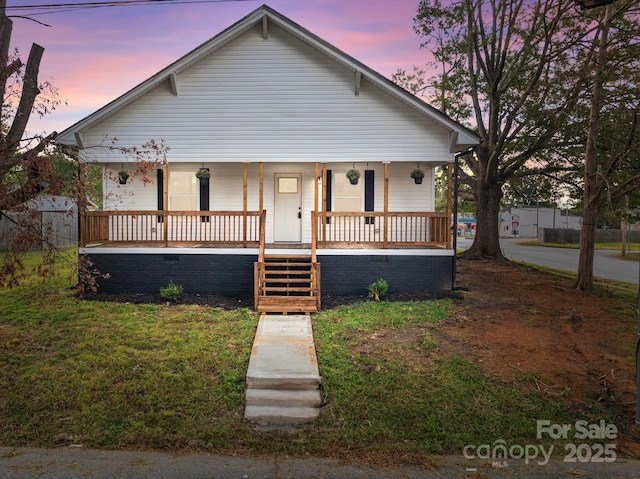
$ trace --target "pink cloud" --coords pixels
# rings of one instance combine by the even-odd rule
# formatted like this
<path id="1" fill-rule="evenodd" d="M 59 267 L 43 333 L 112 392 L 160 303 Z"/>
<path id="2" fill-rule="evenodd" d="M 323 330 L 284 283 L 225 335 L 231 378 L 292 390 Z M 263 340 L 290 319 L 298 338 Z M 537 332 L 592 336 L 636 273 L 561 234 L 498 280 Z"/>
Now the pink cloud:
<path id="1" fill-rule="evenodd" d="M 20 48 L 24 59 L 33 40 L 46 48 L 40 71 L 41 80 L 51 80 L 60 91 L 61 99 L 69 101 L 69 106 L 59 108 L 48 122 L 67 121 L 67 126 L 122 94 L 197 46 L 239 20 L 263 3 L 258 0 L 243 2 L 220 2 L 190 5 L 160 5 L 147 7 L 107 8 L 51 15 L 37 18 L 53 26 L 46 27 L 24 20 L 14 19 L 13 45 Z M 413 31 L 413 20 L 419 0 L 370 0 L 366 3 L 341 0 L 317 0 L 313 2 L 296 0 L 270 0 L 271 7 L 388 78 L 399 68 L 410 69 L 414 65 L 425 65 L 427 52 L 419 48 L 421 40 Z"/>

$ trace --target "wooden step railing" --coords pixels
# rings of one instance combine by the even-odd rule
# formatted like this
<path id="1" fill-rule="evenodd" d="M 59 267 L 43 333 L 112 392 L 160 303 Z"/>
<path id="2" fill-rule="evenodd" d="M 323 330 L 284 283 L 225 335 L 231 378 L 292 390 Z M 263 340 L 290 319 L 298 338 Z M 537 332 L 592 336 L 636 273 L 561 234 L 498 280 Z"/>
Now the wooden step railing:
<path id="1" fill-rule="evenodd" d="M 319 311 L 320 307 L 320 265 L 312 260 L 312 256 L 264 256 L 262 261 L 258 261 L 255 265 L 255 310 L 263 314 L 269 312 L 284 313 L 309 313 Z"/>

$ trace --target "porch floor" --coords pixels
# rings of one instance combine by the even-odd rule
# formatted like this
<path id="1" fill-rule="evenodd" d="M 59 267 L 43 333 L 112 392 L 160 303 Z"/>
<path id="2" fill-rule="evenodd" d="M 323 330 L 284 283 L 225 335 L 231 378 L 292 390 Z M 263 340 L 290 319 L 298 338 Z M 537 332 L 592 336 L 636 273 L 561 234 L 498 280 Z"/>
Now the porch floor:
<path id="1" fill-rule="evenodd" d="M 246 247 L 235 243 L 203 242 L 168 242 L 166 246 L 160 242 L 134 242 L 112 241 L 104 241 L 87 244 L 83 248 L 155 248 L 191 248 L 195 249 L 216 248 L 244 248 Z M 417 247 L 410 245 L 389 245 L 386 249 L 374 244 L 359 244 L 351 243 L 342 245 L 338 249 L 370 250 L 393 249 L 398 250 L 405 249 L 433 249 L 438 250 L 447 249 L 446 247 L 438 245 L 430 245 Z M 312 246 L 310 243 L 266 243 L 264 249 L 281 249 L 304 250 L 310 250 Z M 246 248 L 259 248 L 259 243 L 247 243 Z M 317 249 L 335 249 L 332 247 L 322 248 Z"/>

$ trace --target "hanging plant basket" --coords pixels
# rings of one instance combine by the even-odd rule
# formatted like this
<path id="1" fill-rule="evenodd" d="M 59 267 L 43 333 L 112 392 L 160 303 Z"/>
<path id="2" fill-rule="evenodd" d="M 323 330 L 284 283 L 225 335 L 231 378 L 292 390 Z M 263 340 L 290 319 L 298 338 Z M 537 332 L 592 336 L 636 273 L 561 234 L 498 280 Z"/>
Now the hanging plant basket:
<path id="1" fill-rule="evenodd" d="M 417 168 L 412 171 L 410 175 L 414 180 L 415 184 L 422 184 L 422 181 L 425 175 L 424 171 L 419 168 Z"/>
<path id="2" fill-rule="evenodd" d="M 350 169 L 346 174 L 346 176 L 349 180 L 352 185 L 354 185 L 358 184 L 358 181 L 360 177 L 360 173 L 359 171 L 355 169 Z"/>
<path id="3" fill-rule="evenodd" d="M 209 179 L 210 177 L 210 172 L 208 168 L 201 168 L 196 172 L 195 177 L 201 180 Z"/>
<path id="4" fill-rule="evenodd" d="M 123 170 L 118 173 L 118 178 L 119 184 L 123 184 L 121 185 L 127 184 L 127 181 L 130 175 L 125 171 Z"/>

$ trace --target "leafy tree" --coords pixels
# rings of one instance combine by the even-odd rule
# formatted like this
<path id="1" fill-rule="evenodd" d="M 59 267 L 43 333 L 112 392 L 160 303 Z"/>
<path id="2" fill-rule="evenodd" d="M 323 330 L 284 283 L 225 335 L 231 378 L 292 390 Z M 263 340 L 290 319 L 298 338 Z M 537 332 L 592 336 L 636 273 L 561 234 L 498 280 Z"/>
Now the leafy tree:
<path id="1" fill-rule="evenodd" d="M 57 91 L 49 82 L 38 82 L 39 67 L 44 51 L 43 47 L 33 43 L 26 66 L 21 60 L 17 51 L 10 53 L 10 45 L 13 23 L 6 15 L 6 0 L 0 0 L 0 89 L 4 95 L 0 115 L 0 219 L 13 223 L 10 246 L 0 260 L 0 287 L 17 285 L 23 276 L 24 266 L 22 259 L 25 252 L 37 247 L 45 246 L 41 264 L 37 266 L 37 272 L 45 279 L 51 274 L 60 254 L 50 242 L 45 228 L 35 227 L 35 213 L 29 210 L 28 202 L 42 193 L 64 194 L 75 197 L 81 212 L 86 206 L 86 200 L 102 201 L 102 168 L 85 160 L 80 168 L 77 151 L 70 151 L 55 144 L 57 132 L 29 137 L 24 134 L 31 114 L 47 115 L 60 103 Z M 149 182 L 148 172 L 165 162 L 168 149 L 163 142 L 150 141 L 139 147 L 118 147 L 115 138 L 109 146 L 98 145 L 93 148 L 106 148 L 120 153 L 135 161 L 135 169 L 131 176 L 145 182 Z M 99 273 L 88 264 L 80 264 L 78 272 L 80 290 L 93 287 L 95 278 Z"/>
<path id="2" fill-rule="evenodd" d="M 601 206 L 619 204 L 622 198 L 637 191 L 640 186 L 640 78 L 638 72 L 640 68 L 640 11 L 637 0 L 631 1 L 620 1 L 603 9 L 598 9 L 590 18 L 595 26 L 589 38 L 589 53 L 583 55 L 583 64 L 587 70 L 593 72 L 591 76 L 591 94 L 586 105 L 588 109 L 588 124 L 584 159 L 583 194 L 583 219 L 578 267 L 575 285 L 579 290 L 591 290 L 593 286 L 593 265 L 595 241 L 595 231 Z"/>
<path id="3" fill-rule="evenodd" d="M 582 77 L 573 72 L 571 62 L 574 48 L 585 34 L 572 2 L 565 0 L 455 0 L 448 2 L 437 0 L 421 0 L 415 20 L 415 30 L 426 39 L 425 45 L 443 66 L 432 84 L 441 86 L 441 92 L 451 91 L 446 95 L 441 94 L 441 106 L 445 112 L 454 101 L 471 101 L 473 121 L 481 141 L 474 154 L 463 157 L 466 167 L 462 169 L 461 178 L 473 188 L 477 209 L 477 230 L 472 247 L 463 254 L 466 258 L 502 257 L 499 241 L 498 211 L 503 194 L 502 187 L 510 179 L 534 162 L 528 174 L 565 168 L 564 164 L 554 165 L 543 152 L 552 146 L 560 147 L 565 140 L 561 134 L 580 91 Z"/>
<path id="4" fill-rule="evenodd" d="M 447 171 L 446 167 L 437 167 L 434 174 L 435 178 L 435 211 L 440 212 L 446 212 L 448 205 L 448 195 L 449 187 L 447 177 Z M 458 197 L 458 214 L 474 214 L 475 210 L 475 205 L 473 195 L 467 184 L 459 184 Z"/>
<path id="5" fill-rule="evenodd" d="M 503 188 L 504 196 L 504 203 L 510 206 L 525 206 L 537 205 L 541 207 L 557 207 L 556 192 L 558 187 L 554 183 L 553 179 L 543 175 L 526 175 L 522 176 L 514 176 L 510 180 Z"/>
<path id="6" fill-rule="evenodd" d="M 27 215 L 18 216 L 7 213 L 24 211 L 26 201 L 34 198 L 47 188 L 55 188 L 60 179 L 53 170 L 50 158 L 51 145 L 57 134 L 53 133 L 46 136 L 25 137 L 26 126 L 32 113 L 44 115 L 50 112 L 59 103 L 56 89 L 47 82 L 39 83 L 38 79 L 40 62 L 45 49 L 37 44 L 32 45 L 26 65 L 22 62 L 17 51 L 9 52 L 13 23 L 5 14 L 6 0 L 0 0 L 0 88 L 3 93 L 3 99 L 0 117 L 0 211 L 3 219 L 13 223 L 16 237 L 10 251 L 4 254 L 0 274 L 0 285 L 10 285 L 14 283 L 22 267 L 21 253 L 30 248 L 33 244 L 42 242 L 41 233 L 36 230 Z M 46 255 L 41 270 L 45 275 L 52 260 Z"/>

